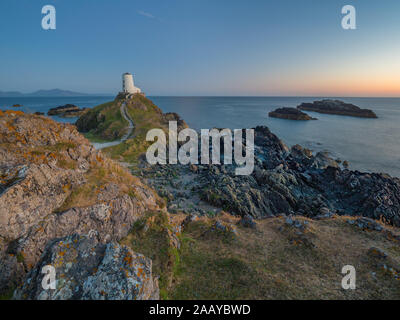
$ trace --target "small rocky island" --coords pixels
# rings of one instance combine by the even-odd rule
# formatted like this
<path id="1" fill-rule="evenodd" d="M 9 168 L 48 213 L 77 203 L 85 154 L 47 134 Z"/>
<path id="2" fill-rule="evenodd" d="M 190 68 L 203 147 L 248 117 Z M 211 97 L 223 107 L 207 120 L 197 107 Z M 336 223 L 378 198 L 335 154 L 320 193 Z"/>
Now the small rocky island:
<path id="1" fill-rule="evenodd" d="M 315 118 L 311 117 L 307 114 L 299 110 L 300 109 L 292 108 L 285 107 L 283 108 L 279 108 L 271 112 L 269 112 L 269 117 L 279 118 L 283 119 L 294 120 L 318 120 Z"/>
<path id="2" fill-rule="evenodd" d="M 75 105 L 71 104 L 65 104 L 67 105 L 56 107 L 57 108 L 52 108 L 48 111 L 47 115 L 52 116 L 58 116 L 66 118 L 69 118 L 78 117 L 82 115 L 87 112 L 90 108 L 82 108 L 82 109 Z"/>
<path id="3" fill-rule="evenodd" d="M 332 100 L 327 99 L 319 101 L 315 101 L 312 103 L 303 103 L 296 108 L 303 110 L 316 112 L 326 114 L 330 114 L 350 116 L 356 117 L 369 118 L 378 118 L 376 114 L 372 110 L 366 109 L 362 109 L 355 105 L 338 100 Z"/>

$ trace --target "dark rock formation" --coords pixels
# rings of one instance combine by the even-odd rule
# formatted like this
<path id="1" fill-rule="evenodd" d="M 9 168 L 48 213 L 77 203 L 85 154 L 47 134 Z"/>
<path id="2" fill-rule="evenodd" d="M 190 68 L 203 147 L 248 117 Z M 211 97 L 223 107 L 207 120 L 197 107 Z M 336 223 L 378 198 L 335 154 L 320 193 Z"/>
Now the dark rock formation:
<path id="1" fill-rule="evenodd" d="M 315 101 L 312 103 L 303 103 L 296 108 L 301 110 L 312 111 L 325 114 L 332 114 L 349 116 L 367 118 L 377 118 L 376 114 L 372 110 L 366 109 L 362 109 L 352 104 L 346 103 L 342 101 L 338 100 L 323 100 L 319 101 Z"/>
<path id="2" fill-rule="evenodd" d="M 86 113 L 86 112 L 90 109 L 86 108 L 81 109 L 75 105 L 70 104 L 66 104 L 66 105 L 53 108 L 50 109 L 47 114 L 50 116 L 52 116 L 56 115 L 62 117 L 78 117 Z"/>
<path id="3" fill-rule="evenodd" d="M 315 118 L 313 118 L 298 109 L 294 108 L 288 108 L 284 107 L 286 108 L 279 108 L 271 112 L 269 112 L 269 117 L 279 118 L 283 119 L 294 120 L 318 120 Z"/>
<path id="4" fill-rule="evenodd" d="M 22 287 L 16 290 L 14 294 L 14 299 L 43 300 L 136 300 L 159 299 L 158 280 L 152 277 L 152 261 L 140 254 L 134 253 L 129 247 L 121 246 L 114 241 L 107 244 L 99 244 L 96 240 L 77 235 L 73 235 L 68 237 L 51 241 L 47 246 L 38 264 L 28 274 Z M 51 266 L 55 268 L 56 289 L 50 289 L 43 288 L 42 283 L 44 276 L 42 269 L 46 266 Z"/>
<path id="5" fill-rule="evenodd" d="M 233 169 L 225 166 L 224 170 L 214 170 L 212 165 L 209 170 L 201 170 L 200 174 L 206 182 L 201 192 L 202 199 L 229 212 L 244 216 L 250 215 L 256 218 L 275 216 L 281 213 L 303 215 L 311 217 L 318 217 L 336 214 L 342 215 L 363 216 L 375 219 L 383 218 L 394 225 L 400 226 L 400 179 L 383 174 L 371 173 L 363 173 L 341 168 L 340 164 L 326 153 L 320 153 L 313 155 L 310 151 L 299 146 L 294 146 L 291 151 L 274 135 L 266 127 L 257 127 L 255 132 L 256 156 L 254 172 L 248 176 L 236 176 Z"/>
<path id="6" fill-rule="evenodd" d="M 188 126 L 187 123 L 176 113 L 171 112 L 169 113 L 162 114 L 163 120 L 167 123 L 170 121 L 175 121 L 177 122 L 178 130 L 179 131 L 189 127 Z"/>

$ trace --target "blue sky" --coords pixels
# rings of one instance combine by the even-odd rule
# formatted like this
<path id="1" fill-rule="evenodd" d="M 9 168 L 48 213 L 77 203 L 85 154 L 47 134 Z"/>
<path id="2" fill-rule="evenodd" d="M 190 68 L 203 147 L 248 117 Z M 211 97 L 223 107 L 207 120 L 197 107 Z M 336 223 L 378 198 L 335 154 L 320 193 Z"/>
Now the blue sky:
<path id="1" fill-rule="evenodd" d="M 0 0 L 0 91 L 16 90 L 28 92 L 40 89 L 58 88 L 91 93 L 116 93 L 120 88 L 122 72 L 134 72 L 136 84 L 150 95 L 275 95 L 400 96 L 400 26 L 400 0 L 358 0 L 348 1 L 326 0 L 250 0 L 246 1 L 230 0 L 149 0 L 145 1 L 123 0 Z M 341 26 L 341 8 L 347 4 L 355 5 L 357 12 L 357 30 L 343 30 Z M 57 11 L 57 30 L 46 31 L 41 28 L 42 7 L 48 4 L 54 5 Z"/>

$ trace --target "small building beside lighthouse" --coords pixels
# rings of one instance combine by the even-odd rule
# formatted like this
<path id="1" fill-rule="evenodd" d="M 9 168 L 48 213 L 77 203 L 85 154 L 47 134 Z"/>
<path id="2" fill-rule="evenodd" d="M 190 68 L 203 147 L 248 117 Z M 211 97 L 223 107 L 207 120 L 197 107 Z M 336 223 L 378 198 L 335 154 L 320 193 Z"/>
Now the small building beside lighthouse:
<path id="1" fill-rule="evenodd" d="M 125 93 L 130 94 L 141 93 L 141 90 L 138 88 L 134 86 L 134 82 L 133 77 L 131 73 L 124 73 L 122 77 L 122 91 Z"/>

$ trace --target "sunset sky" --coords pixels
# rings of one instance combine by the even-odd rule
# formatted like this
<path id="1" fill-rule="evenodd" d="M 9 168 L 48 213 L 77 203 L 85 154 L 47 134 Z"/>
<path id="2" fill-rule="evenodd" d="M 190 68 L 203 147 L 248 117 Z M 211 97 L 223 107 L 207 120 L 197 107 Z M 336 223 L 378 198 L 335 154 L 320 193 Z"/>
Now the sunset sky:
<path id="1" fill-rule="evenodd" d="M 230 1 L 220 0 L 154 0 L 144 1 L 122 0 L 1 0 L 0 5 L 0 91 L 30 91 L 55 88 L 92 93 L 117 93 L 120 89 L 122 72 L 133 72 L 137 86 L 150 95 L 221 95 L 300 96 L 400 96 L 400 0 L 355 0 L 351 1 L 289 0 Z M 44 31 L 41 27 L 42 7 L 48 4 L 54 5 L 57 11 L 57 30 Z M 355 6 L 357 13 L 357 30 L 344 30 L 341 26 L 341 8 L 348 4 Z"/>

